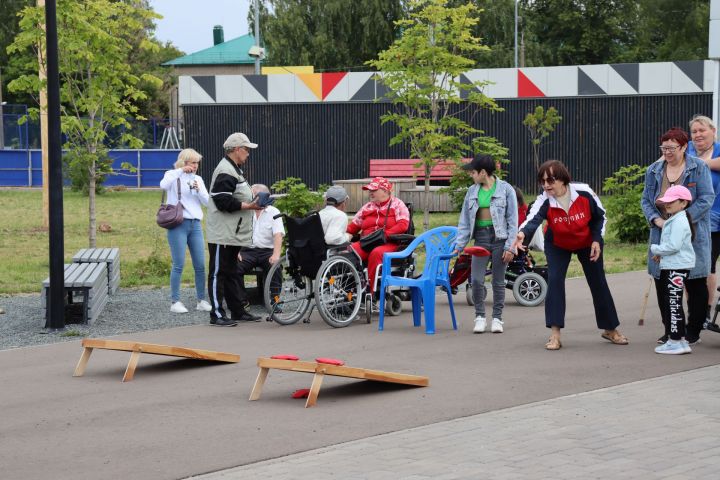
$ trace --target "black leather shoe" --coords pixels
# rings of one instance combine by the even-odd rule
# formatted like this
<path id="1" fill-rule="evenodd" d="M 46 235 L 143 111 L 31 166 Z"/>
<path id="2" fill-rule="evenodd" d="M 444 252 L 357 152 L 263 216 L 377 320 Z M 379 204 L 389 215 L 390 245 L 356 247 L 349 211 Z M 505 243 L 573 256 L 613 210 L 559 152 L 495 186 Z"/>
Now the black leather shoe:
<path id="1" fill-rule="evenodd" d="M 262 319 L 261 318 L 260 316 L 256 316 L 248 312 L 242 312 L 240 315 L 234 316 L 231 318 L 233 321 L 254 322 L 258 322 Z"/>
<path id="2" fill-rule="evenodd" d="M 226 318 L 216 319 L 218 318 L 211 318 L 210 323 L 211 327 L 212 326 L 233 327 L 237 325 L 237 322 L 234 320 Z"/>

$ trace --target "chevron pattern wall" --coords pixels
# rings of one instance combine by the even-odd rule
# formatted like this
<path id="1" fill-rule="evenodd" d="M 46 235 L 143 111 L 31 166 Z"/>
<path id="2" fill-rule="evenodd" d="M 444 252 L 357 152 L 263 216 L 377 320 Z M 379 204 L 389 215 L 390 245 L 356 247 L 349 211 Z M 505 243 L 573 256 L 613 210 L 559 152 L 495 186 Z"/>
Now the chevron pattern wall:
<path id="1" fill-rule="evenodd" d="M 670 62 L 524 68 L 476 69 L 461 75 L 460 82 L 467 83 L 482 81 L 493 82 L 483 89 L 488 96 L 498 99 L 545 97 L 609 96 L 675 94 L 713 92 L 713 61 L 678 61 Z M 373 72 L 333 72 L 293 75 L 252 75 L 180 76 L 179 81 L 180 105 L 199 104 L 315 103 L 330 102 L 363 102 L 384 101 L 385 87 L 375 79 Z"/>

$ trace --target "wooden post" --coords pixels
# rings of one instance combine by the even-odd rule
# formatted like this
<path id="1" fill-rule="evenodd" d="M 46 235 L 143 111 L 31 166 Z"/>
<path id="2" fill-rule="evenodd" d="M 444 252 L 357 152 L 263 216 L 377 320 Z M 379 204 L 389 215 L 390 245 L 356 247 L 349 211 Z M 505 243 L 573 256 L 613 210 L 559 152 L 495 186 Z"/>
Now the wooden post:
<path id="1" fill-rule="evenodd" d="M 47 87 L 42 85 L 39 94 L 40 125 L 41 139 L 42 171 L 43 227 L 49 229 L 49 174 L 48 151 L 48 135 L 47 112 Z M 40 47 L 38 50 L 38 73 L 41 84 L 46 81 L 46 69 L 44 61 L 45 53 Z M 45 8 L 45 0 L 37 0 L 37 6 L 41 8 Z M 43 29 L 45 29 L 45 24 L 42 25 Z"/>

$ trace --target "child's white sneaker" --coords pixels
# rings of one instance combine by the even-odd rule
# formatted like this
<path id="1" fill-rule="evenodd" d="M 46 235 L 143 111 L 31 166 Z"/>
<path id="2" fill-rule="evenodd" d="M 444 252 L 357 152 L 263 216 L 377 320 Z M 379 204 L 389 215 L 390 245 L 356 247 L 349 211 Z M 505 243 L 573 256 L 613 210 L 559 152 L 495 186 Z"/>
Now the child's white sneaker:
<path id="1" fill-rule="evenodd" d="M 475 325 L 474 323 L 473 333 L 481 333 L 485 332 L 486 326 L 486 322 L 487 324 L 485 317 L 481 316 L 477 316 L 475 319 Z"/>
<path id="2" fill-rule="evenodd" d="M 504 329 L 503 328 L 503 323 L 500 319 L 496 318 L 493 318 L 491 326 L 491 332 L 494 333 L 503 333 Z"/>
<path id="3" fill-rule="evenodd" d="M 686 342 L 682 340 L 675 340 L 669 339 L 666 343 L 655 348 L 655 352 L 659 354 L 663 354 L 678 355 L 692 352 L 688 344 L 687 349 L 685 345 Z"/>

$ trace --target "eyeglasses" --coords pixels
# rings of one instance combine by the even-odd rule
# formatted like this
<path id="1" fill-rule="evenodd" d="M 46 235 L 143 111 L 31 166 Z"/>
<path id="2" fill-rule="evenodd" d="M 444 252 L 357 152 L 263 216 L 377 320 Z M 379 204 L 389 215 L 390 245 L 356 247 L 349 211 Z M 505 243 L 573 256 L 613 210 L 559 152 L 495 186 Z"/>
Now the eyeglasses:
<path id="1" fill-rule="evenodd" d="M 663 153 L 666 152 L 671 153 L 675 152 L 678 148 L 681 148 L 678 146 L 659 146 L 659 148 Z"/>
<path id="2" fill-rule="evenodd" d="M 547 184 L 551 185 L 554 184 L 557 180 L 557 178 L 553 176 L 546 176 L 548 177 L 539 180 L 540 185 L 544 185 Z"/>

